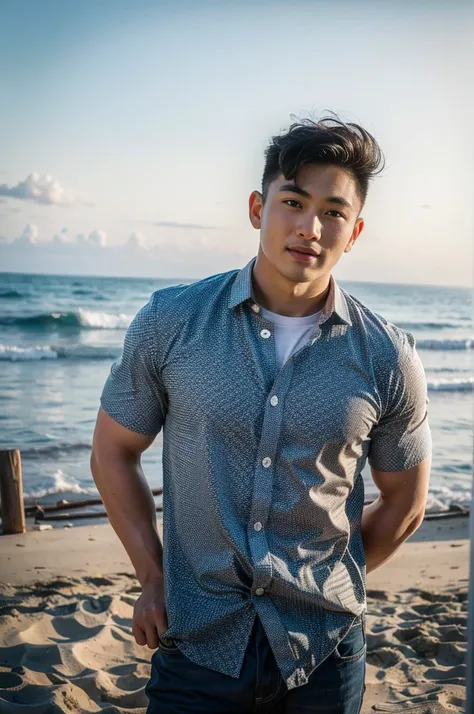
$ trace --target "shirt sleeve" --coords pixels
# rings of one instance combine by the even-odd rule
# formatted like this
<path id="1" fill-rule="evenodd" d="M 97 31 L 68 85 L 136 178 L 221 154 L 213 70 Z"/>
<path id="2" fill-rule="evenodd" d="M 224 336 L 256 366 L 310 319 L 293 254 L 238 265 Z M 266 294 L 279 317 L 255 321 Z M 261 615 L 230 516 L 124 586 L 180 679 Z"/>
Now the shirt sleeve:
<path id="1" fill-rule="evenodd" d="M 154 297 L 139 311 L 126 332 L 122 354 L 120 358 L 112 367 L 101 396 L 101 406 L 113 419 L 128 429 L 146 435 L 156 435 L 160 431 L 166 415 L 166 393 L 161 380 L 156 347 L 157 341 L 160 337 L 154 298 Z"/>
<path id="2" fill-rule="evenodd" d="M 415 348 L 415 337 L 409 333 L 401 332 L 401 344 L 398 349 L 398 357 L 395 364 L 387 373 L 385 369 L 385 382 L 386 406 L 378 423 L 371 430 L 368 457 L 369 465 L 377 470 L 391 472 L 406 470 L 417 465 L 431 454 L 432 448 L 431 434 L 428 419 L 427 406 L 428 402 L 426 376 L 421 360 Z"/>

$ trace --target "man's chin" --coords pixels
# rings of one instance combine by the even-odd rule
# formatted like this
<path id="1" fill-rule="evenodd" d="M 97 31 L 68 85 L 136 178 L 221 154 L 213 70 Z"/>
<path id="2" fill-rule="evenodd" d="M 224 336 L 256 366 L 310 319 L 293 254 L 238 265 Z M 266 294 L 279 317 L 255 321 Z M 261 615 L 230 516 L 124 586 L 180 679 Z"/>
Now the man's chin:
<path id="1" fill-rule="evenodd" d="M 288 279 L 297 282 L 310 282 L 315 280 L 322 276 L 324 272 L 318 258 L 314 263 L 317 262 L 317 265 L 312 264 L 298 263 L 290 258 L 290 263 L 287 258 L 285 261 L 280 263 L 279 271 Z"/>

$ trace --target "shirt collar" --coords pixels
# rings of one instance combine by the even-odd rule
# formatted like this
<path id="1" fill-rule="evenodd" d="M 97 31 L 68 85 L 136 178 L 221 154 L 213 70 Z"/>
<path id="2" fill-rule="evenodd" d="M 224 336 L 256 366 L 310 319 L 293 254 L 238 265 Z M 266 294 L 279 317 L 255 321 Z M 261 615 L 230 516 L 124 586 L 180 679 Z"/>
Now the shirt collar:
<path id="1" fill-rule="evenodd" d="M 346 298 L 343 292 L 331 274 L 329 291 L 320 321 L 320 325 L 328 319 L 334 314 L 345 324 L 352 325 Z M 237 274 L 231 289 L 228 305 L 229 308 L 233 308 L 245 301 L 249 300 L 253 300 L 252 273 L 256 257 L 253 257 Z"/>

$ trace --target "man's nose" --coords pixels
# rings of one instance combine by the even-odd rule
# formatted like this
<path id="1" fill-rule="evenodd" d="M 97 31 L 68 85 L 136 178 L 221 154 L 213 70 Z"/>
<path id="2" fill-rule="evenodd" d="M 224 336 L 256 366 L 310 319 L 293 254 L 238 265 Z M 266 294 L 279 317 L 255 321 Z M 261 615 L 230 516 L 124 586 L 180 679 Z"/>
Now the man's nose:
<path id="1" fill-rule="evenodd" d="M 315 239 L 319 240 L 321 236 L 321 230 L 322 226 L 317 216 L 309 216 L 302 219 L 298 226 L 297 231 L 297 235 L 305 239 Z"/>

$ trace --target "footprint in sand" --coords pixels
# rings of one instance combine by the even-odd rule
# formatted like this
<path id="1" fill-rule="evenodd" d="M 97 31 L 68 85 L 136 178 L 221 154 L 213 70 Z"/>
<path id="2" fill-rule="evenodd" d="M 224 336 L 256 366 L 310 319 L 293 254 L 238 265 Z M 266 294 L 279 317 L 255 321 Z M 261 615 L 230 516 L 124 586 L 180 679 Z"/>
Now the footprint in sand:
<path id="1" fill-rule="evenodd" d="M 437 590 L 429 591 L 415 588 L 395 594 L 382 591 L 368 591 L 367 630 L 367 685 L 375 687 L 380 694 L 373 711 L 398 713 L 412 711 L 416 714 L 464 712 L 467 641 L 467 586 L 457 586 L 443 591 Z"/>

